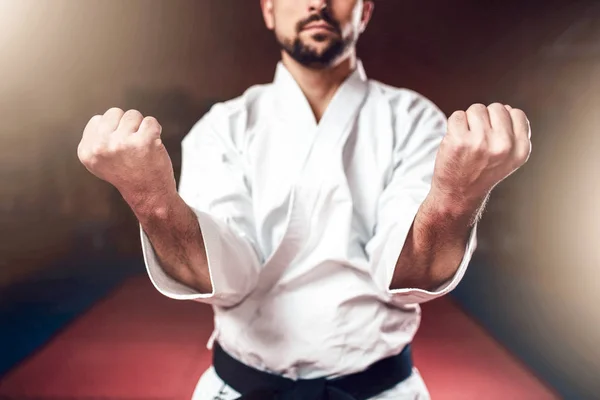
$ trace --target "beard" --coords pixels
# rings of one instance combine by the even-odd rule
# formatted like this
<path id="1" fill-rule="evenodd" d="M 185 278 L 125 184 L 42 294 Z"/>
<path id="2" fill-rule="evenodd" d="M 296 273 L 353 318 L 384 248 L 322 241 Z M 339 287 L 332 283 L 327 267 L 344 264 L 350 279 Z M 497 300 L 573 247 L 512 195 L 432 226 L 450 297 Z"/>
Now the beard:
<path id="1" fill-rule="evenodd" d="M 352 37 L 344 38 L 341 33 L 339 23 L 332 18 L 326 10 L 318 14 L 314 14 L 297 24 L 296 29 L 296 35 L 293 39 L 287 38 L 281 38 L 277 36 L 277 40 L 280 46 L 289 56 L 302 65 L 310 68 L 321 69 L 329 67 L 351 47 L 355 41 Z M 324 49 L 318 50 L 313 47 L 300 37 L 300 33 L 305 26 L 314 22 L 326 22 L 332 27 L 336 35 L 314 34 L 311 39 L 317 42 L 329 42 Z"/>
<path id="2" fill-rule="evenodd" d="M 342 56 L 351 45 L 352 40 L 332 39 L 324 50 L 319 51 L 307 44 L 301 38 L 297 37 L 292 41 L 288 40 L 279 41 L 281 48 L 296 61 L 302 65 L 312 68 L 321 69 L 330 66 L 341 56 Z M 318 42 L 328 40 L 322 35 L 317 35 L 312 38 Z"/>

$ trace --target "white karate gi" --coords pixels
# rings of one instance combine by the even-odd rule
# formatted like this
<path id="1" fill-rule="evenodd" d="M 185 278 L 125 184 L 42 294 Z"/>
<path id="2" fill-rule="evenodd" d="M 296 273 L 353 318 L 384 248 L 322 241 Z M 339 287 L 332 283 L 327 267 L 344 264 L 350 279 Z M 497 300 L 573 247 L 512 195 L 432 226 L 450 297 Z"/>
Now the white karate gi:
<path id="1" fill-rule="evenodd" d="M 208 347 L 215 338 L 230 355 L 251 366 L 291 378 L 335 377 L 360 371 L 377 361 L 397 353 L 412 340 L 420 322 L 419 304 L 450 292 L 461 281 L 476 245 L 476 226 L 472 231 L 462 262 L 455 276 L 436 291 L 413 289 L 389 290 L 392 274 L 407 235 L 419 207 L 429 191 L 438 146 L 446 131 L 446 117 L 433 103 L 413 91 L 394 88 L 366 78 L 362 63 L 337 91 L 319 124 L 296 81 L 282 64 L 278 64 L 273 84 L 252 86 L 240 97 L 214 106 L 193 128 L 182 142 L 182 168 L 179 191 L 186 203 L 195 210 L 204 238 L 214 292 L 202 295 L 166 276 L 143 229 L 141 233 L 143 253 L 150 278 L 157 289 L 167 297 L 211 303 L 215 313 L 215 329 Z M 380 398 L 427 398 L 427 391 L 417 373 Z M 208 370 L 197 389 L 195 399 L 214 399 L 220 387 L 212 370 Z"/>

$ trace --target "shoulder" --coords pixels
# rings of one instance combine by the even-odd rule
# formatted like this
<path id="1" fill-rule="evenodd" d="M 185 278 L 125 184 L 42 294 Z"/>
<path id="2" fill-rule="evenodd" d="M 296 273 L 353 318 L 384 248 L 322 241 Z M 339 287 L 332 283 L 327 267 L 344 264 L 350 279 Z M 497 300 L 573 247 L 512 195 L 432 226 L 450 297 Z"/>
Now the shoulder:
<path id="1" fill-rule="evenodd" d="M 216 136 L 221 139 L 235 144 L 240 138 L 255 122 L 261 110 L 265 108 L 264 105 L 268 100 L 270 95 L 272 84 L 253 85 L 239 96 L 225 101 L 215 103 L 210 109 L 192 128 L 188 134 L 184 139 L 184 142 L 189 142 L 196 141 L 208 135 Z"/>
<path id="2" fill-rule="evenodd" d="M 374 80 L 369 80 L 371 92 L 378 96 L 388 103 L 393 111 L 400 116 L 412 118 L 423 116 L 445 119 L 445 115 L 441 109 L 430 99 L 418 92 L 408 88 L 396 87 Z"/>
<path id="3" fill-rule="evenodd" d="M 272 84 L 265 84 L 261 85 L 255 85 L 250 87 L 240 96 L 221 102 L 215 103 L 206 114 L 202 117 L 198 123 L 202 125 L 208 124 L 220 130 L 226 128 L 235 129 L 241 119 L 245 119 L 250 115 L 256 112 L 269 95 Z"/>
<path id="4" fill-rule="evenodd" d="M 395 134 L 395 141 L 396 145 L 401 146 L 410 142 L 416 145 L 434 140 L 439 141 L 445 134 L 447 126 L 447 118 L 443 111 L 431 100 L 422 94 L 411 89 L 396 87 L 382 83 L 378 81 L 370 80 L 370 92 L 376 97 L 378 102 L 384 102 L 390 111 L 391 121 Z"/>
<path id="5" fill-rule="evenodd" d="M 370 80 L 370 91 L 376 96 L 389 105 L 393 117 L 397 126 L 404 127 L 408 129 L 414 129 L 420 126 L 427 126 L 429 130 L 432 128 L 444 130 L 447 122 L 447 118 L 445 114 L 432 100 L 412 89 L 395 87 L 375 80 Z"/>

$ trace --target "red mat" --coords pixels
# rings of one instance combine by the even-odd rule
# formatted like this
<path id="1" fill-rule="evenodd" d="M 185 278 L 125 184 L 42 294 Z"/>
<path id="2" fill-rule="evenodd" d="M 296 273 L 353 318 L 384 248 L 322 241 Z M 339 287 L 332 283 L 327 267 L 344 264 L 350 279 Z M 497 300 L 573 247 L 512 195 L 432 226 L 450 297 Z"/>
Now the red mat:
<path id="1" fill-rule="evenodd" d="M 160 295 L 151 285 L 146 276 L 133 278 L 69 326 L 37 353 L 8 374 L 0 382 L 0 398 L 19 399 L 173 399 L 189 399 L 199 376 L 210 365 L 210 353 L 204 347 L 212 329 L 212 311 L 208 306 L 197 303 L 171 300 Z M 424 305 L 422 325 L 414 344 L 415 361 L 427 384 L 434 400 L 481 400 L 541 400 L 558 398 L 461 311 L 447 297 Z"/>

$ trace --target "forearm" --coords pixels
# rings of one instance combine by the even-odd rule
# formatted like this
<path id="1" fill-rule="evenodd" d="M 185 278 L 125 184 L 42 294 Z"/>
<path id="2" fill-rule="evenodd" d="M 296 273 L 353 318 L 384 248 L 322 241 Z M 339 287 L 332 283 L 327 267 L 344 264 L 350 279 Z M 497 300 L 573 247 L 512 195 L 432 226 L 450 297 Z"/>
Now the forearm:
<path id="1" fill-rule="evenodd" d="M 202 235 L 196 215 L 193 211 L 175 191 L 174 193 L 140 197 L 136 196 L 124 196 L 137 218 L 150 241 L 165 273 L 175 280 L 196 290 L 200 293 L 212 293 L 212 288 L 208 266 L 207 256 Z"/>
<path id="2" fill-rule="evenodd" d="M 467 243 L 472 229 L 485 205 L 485 199 L 464 202 L 446 199 L 438 194 L 430 192 L 418 211 L 397 262 L 391 284 L 389 289 L 417 288 L 425 290 L 432 290 L 439 287 L 452 278 L 457 271 L 464 256 Z"/>

